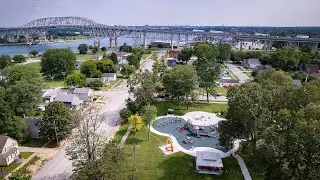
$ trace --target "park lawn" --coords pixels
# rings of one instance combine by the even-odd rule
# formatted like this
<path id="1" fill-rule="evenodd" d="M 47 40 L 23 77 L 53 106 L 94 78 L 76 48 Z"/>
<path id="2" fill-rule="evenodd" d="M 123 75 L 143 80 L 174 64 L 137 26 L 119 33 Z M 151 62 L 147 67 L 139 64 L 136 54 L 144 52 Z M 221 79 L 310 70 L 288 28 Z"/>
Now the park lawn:
<path id="1" fill-rule="evenodd" d="M 20 152 L 20 157 L 24 159 L 28 159 L 33 153 L 34 152 Z"/>
<path id="2" fill-rule="evenodd" d="M 23 164 L 20 162 L 14 162 L 8 166 L 2 167 L 1 168 L 3 171 L 10 172 L 17 168 L 20 164 Z"/>
<path id="3" fill-rule="evenodd" d="M 183 115 L 188 112 L 195 111 L 202 111 L 206 112 L 213 113 L 224 111 L 227 111 L 227 104 L 209 103 L 211 104 L 201 103 L 194 103 L 190 102 L 189 104 L 189 108 L 187 110 L 186 103 L 180 103 L 176 101 L 158 101 L 153 103 L 157 108 L 158 112 L 158 115 L 166 115 L 169 108 L 170 109 L 174 109 L 174 114 L 179 115 Z"/>
<path id="4" fill-rule="evenodd" d="M 167 138 L 160 136 L 152 134 L 150 136 L 150 141 L 147 140 L 147 130 L 145 126 L 138 132 L 130 135 L 127 140 L 124 146 L 125 154 L 125 161 L 123 164 L 123 173 L 127 176 L 136 176 L 136 179 L 147 180 L 152 179 L 157 180 L 169 180 L 173 179 L 182 180 L 195 180 L 199 179 L 204 180 L 214 179 L 221 180 L 240 180 L 244 179 L 240 168 L 235 158 L 232 157 L 224 158 L 223 161 L 225 171 L 221 176 L 213 175 L 209 175 L 199 174 L 195 172 L 195 158 L 189 155 L 180 152 L 167 156 L 159 149 L 159 146 L 165 144 Z M 136 157 L 134 161 L 134 145 L 136 145 Z M 136 166 L 136 171 L 133 170 Z"/>
<path id="5" fill-rule="evenodd" d="M 65 84 L 63 80 L 52 80 L 54 81 L 49 80 L 45 80 L 42 82 L 42 86 L 45 88 L 52 88 L 61 87 L 65 87 Z"/>
<path id="6" fill-rule="evenodd" d="M 228 91 L 228 88 L 222 87 L 216 87 L 216 91 L 217 93 L 222 95 L 226 95 Z"/>
<path id="7" fill-rule="evenodd" d="M 115 134 L 113 140 L 116 144 L 119 144 L 127 130 L 129 126 L 129 124 L 127 123 L 122 123 L 119 129 Z"/>

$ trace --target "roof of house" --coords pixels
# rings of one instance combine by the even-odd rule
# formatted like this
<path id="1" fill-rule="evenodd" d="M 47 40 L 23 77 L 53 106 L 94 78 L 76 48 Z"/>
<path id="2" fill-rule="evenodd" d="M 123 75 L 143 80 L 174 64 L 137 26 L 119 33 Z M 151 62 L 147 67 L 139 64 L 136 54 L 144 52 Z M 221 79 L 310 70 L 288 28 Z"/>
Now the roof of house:
<path id="1" fill-rule="evenodd" d="M 172 58 L 174 59 L 169 59 L 169 57 L 167 60 L 167 64 L 169 67 L 173 67 L 177 65 L 177 63 L 176 59 Z"/>
<path id="2" fill-rule="evenodd" d="M 92 91 L 92 89 L 88 88 L 74 88 L 73 92 L 71 93 L 76 94 L 81 94 L 88 93 Z"/>
<path id="3" fill-rule="evenodd" d="M 71 103 L 71 105 L 78 105 L 82 103 L 83 101 L 79 99 L 79 97 L 78 96 L 74 94 L 61 93 L 57 95 L 55 99 L 55 101 L 58 101 L 66 103 Z"/>
<path id="4" fill-rule="evenodd" d="M 116 73 L 104 73 L 103 72 L 102 77 L 112 77 L 116 76 Z"/>
<path id="5" fill-rule="evenodd" d="M 8 139 L 10 139 L 14 140 L 14 139 L 8 136 L 1 136 L 0 134 L 0 151 L 1 153 Z"/>
<path id="6" fill-rule="evenodd" d="M 242 60 L 244 61 L 244 64 L 254 64 L 259 65 L 260 64 L 260 60 L 256 58 L 248 58 L 250 59 L 246 59 Z"/>
<path id="7" fill-rule="evenodd" d="M 222 158 L 221 160 L 221 155 L 218 153 L 211 152 L 207 151 L 197 151 L 196 154 L 196 158 L 197 156 L 196 162 L 197 166 L 217 167 L 223 167 Z"/>

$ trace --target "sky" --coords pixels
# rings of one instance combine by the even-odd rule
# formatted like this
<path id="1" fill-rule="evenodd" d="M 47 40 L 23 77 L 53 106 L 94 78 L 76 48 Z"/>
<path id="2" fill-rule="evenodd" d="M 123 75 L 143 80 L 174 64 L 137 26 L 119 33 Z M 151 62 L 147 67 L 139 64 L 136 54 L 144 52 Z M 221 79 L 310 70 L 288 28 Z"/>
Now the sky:
<path id="1" fill-rule="evenodd" d="M 76 16 L 85 17 L 106 25 L 190 25 L 245 26 L 320 26 L 320 0 L 0 0 L 0 27 L 11 27 L 23 25 L 33 20 L 46 17 L 65 16 Z"/>

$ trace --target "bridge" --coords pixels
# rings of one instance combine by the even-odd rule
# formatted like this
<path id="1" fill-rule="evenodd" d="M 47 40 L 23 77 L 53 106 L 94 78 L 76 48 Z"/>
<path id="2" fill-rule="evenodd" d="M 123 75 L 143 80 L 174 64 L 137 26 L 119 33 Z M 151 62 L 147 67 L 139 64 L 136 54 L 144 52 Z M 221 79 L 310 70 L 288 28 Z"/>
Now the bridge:
<path id="1" fill-rule="evenodd" d="M 164 28 L 142 27 L 132 26 L 128 27 L 124 26 L 110 26 L 98 23 L 89 19 L 81 17 L 51 17 L 34 20 L 20 27 L 0 28 L 0 38 L 15 38 L 21 36 L 28 38 L 31 38 L 35 36 L 47 38 L 49 29 L 58 28 L 74 28 L 81 29 L 92 37 L 109 37 L 110 47 L 112 47 L 112 41 L 117 47 L 117 37 L 129 37 L 133 38 L 137 41 L 142 39 L 142 43 L 146 48 L 146 38 L 171 40 L 171 47 L 173 47 L 173 40 L 179 41 L 184 40 L 186 44 L 190 38 L 194 38 L 200 41 L 211 41 L 216 39 L 231 38 L 236 42 L 240 42 L 240 51 L 242 48 L 242 41 L 250 41 L 263 40 L 268 50 L 272 47 L 272 42 L 279 41 L 287 42 L 289 46 L 293 43 L 308 43 L 313 44 L 313 48 L 317 50 L 320 42 L 320 38 L 293 38 L 287 37 L 265 36 L 247 35 L 231 33 L 223 33 L 201 32 L 186 29 Z"/>

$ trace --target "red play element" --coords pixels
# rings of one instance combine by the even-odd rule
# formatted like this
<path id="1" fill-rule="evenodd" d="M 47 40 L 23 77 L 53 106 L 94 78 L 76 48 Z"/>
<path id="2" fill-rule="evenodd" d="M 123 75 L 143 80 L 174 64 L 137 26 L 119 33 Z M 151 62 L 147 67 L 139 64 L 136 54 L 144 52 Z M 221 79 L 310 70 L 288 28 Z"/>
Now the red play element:
<path id="1" fill-rule="evenodd" d="M 180 128 L 179 132 L 181 132 L 185 131 L 186 127 L 186 125 L 184 125 L 184 126 Z"/>

